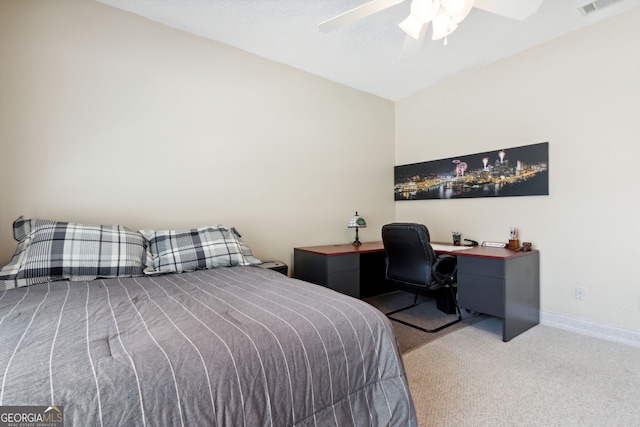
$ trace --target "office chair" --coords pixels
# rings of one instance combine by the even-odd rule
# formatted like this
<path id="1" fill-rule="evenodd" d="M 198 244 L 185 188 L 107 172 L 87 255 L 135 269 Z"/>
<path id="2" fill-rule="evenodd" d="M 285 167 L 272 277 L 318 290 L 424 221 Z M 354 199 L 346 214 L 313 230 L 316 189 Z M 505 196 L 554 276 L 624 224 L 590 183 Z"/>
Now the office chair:
<path id="1" fill-rule="evenodd" d="M 382 236 L 383 244 L 386 254 L 386 279 L 416 288 L 413 304 L 385 314 L 389 319 L 426 332 L 436 332 L 459 322 L 462 318 L 453 287 L 456 281 L 457 263 L 456 257 L 449 255 L 436 255 L 430 244 L 430 236 L 427 228 L 424 224 L 406 223 L 393 223 L 382 226 Z M 433 329 L 426 329 L 393 317 L 394 314 L 417 306 L 418 293 L 422 290 L 433 292 L 439 290 L 444 287 L 448 288 L 455 305 L 457 319 Z"/>

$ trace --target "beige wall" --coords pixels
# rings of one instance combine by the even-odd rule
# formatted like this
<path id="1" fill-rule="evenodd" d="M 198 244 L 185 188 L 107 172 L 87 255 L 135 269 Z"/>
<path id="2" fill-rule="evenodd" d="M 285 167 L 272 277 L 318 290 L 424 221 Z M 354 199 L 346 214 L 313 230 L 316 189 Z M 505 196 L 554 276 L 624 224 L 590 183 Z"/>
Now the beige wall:
<path id="1" fill-rule="evenodd" d="M 519 226 L 522 238 L 541 250 L 541 304 L 544 311 L 603 324 L 640 331 L 640 279 L 635 269 L 640 259 L 637 246 L 640 236 L 638 200 L 640 195 L 637 163 L 640 158 L 640 83 L 640 10 L 601 23 L 406 99 L 396 103 L 396 164 L 404 164 L 450 157 L 548 141 L 550 153 L 550 196 L 507 198 L 397 202 L 396 219 L 422 221 L 430 227 L 434 239 L 450 239 L 450 231 L 457 230 L 474 240 L 507 241 L 510 226 Z M 586 287 L 587 299 L 579 302 L 574 296 L 575 286 Z"/>
<path id="2" fill-rule="evenodd" d="M 118 10 L 92 1 L 39 1 L 3 0 L 0 4 L 0 242 L 0 264 L 8 261 L 16 246 L 11 236 L 11 222 L 21 214 L 32 217 L 93 223 L 119 223 L 134 228 L 179 228 L 221 224 L 237 227 L 259 258 L 282 260 L 292 265 L 292 247 L 352 241 L 354 232 L 345 226 L 356 209 L 366 218 L 370 227 L 360 233 L 363 240 L 379 240 L 379 228 L 394 217 L 394 204 L 390 191 L 393 173 L 393 103 Z"/>

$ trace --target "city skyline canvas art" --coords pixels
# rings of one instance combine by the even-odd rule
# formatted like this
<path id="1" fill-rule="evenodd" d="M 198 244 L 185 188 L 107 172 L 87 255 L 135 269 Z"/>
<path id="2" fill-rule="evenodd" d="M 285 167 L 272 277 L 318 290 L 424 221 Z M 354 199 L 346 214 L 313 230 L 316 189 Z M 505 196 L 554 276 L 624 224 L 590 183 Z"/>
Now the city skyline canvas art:
<path id="1" fill-rule="evenodd" d="M 548 168 L 548 142 L 508 148 L 417 163 L 394 166 L 394 197 L 396 201 L 407 200 L 449 199 L 464 198 L 522 196 L 549 195 Z"/>

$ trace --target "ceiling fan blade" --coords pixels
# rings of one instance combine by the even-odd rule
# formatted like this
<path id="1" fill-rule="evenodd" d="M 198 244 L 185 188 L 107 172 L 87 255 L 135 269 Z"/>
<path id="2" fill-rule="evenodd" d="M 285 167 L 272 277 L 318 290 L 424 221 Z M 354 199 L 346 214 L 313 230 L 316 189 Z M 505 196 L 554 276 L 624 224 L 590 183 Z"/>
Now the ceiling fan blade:
<path id="1" fill-rule="evenodd" d="M 407 34 L 404 42 L 400 58 L 401 61 L 406 61 L 415 58 L 418 54 L 422 46 L 427 30 L 429 26 L 429 23 L 424 23 L 420 31 L 417 39 Z"/>
<path id="2" fill-rule="evenodd" d="M 517 20 L 523 20 L 534 14 L 539 8 L 543 1 L 544 0 L 475 0 L 473 7 L 480 9 L 509 18 Z"/>
<path id="3" fill-rule="evenodd" d="M 361 19 L 403 2 L 405 0 L 374 0 L 362 5 L 321 23 L 319 26 L 320 31 L 327 33 L 347 26 Z"/>

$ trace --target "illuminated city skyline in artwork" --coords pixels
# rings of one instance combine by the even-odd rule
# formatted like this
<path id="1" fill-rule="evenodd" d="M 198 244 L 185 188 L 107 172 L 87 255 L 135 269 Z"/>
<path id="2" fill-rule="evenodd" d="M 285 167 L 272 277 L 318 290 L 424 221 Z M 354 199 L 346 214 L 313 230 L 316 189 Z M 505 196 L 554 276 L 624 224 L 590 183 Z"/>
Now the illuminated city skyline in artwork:
<path id="1" fill-rule="evenodd" d="M 501 149 L 480 153 L 398 166 L 394 167 L 394 197 L 396 201 L 405 200 L 449 199 L 462 198 L 549 195 L 548 174 L 548 142 L 531 145 Z"/>

